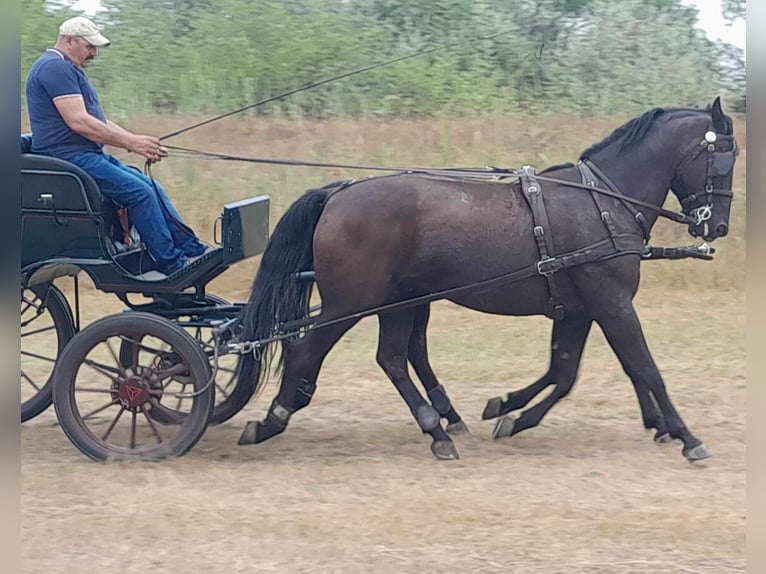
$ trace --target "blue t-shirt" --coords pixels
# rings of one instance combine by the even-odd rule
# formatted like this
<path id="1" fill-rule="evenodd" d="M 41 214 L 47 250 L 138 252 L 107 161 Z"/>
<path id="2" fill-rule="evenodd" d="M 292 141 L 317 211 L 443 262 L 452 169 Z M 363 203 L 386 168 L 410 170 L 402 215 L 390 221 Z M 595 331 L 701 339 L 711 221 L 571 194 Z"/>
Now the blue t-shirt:
<path id="1" fill-rule="evenodd" d="M 31 152 L 67 159 L 82 152 L 102 152 L 103 145 L 83 137 L 68 127 L 64 120 L 54 105 L 54 99 L 59 97 L 80 94 L 83 98 L 87 112 L 106 123 L 106 117 L 98 97 L 97 91 L 84 72 L 63 54 L 57 50 L 50 48 L 35 61 L 28 74 L 26 84 L 27 105 L 32 134 Z"/>

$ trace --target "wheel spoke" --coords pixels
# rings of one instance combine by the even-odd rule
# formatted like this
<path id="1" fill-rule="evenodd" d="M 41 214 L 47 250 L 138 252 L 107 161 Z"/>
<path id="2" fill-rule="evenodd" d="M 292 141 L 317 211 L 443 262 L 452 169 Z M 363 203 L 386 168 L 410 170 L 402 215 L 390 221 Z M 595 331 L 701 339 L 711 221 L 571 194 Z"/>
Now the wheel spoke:
<path id="1" fill-rule="evenodd" d="M 21 308 L 20 316 L 21 315 L 22 316 L 29 310 L 33 308 L 35 309 L 39 308 L 34 304 L 34 302 L 27 298 L 23 298 L 22 300 L 25 304 L 25 306 Z M 35 316 L 39 316 L 40 313 L 39 313 Z"/>
<path id="2" fill-rule="evenodd" d="M 158 431 L 151 417 L 143 407 L 140 408 L 149 425 L 154 435 L 156 436 L 158 445 L 159 443 L 160 445 L 163 441 L 161 434 Z"/>
<path id="3" fill-rule="evenodd" d="M 117 366 L 117 370 L 122 377 L 126 377 L 125 370 L 120 360 L 114 350 L 112 346 L 111 341 L 107 339 L 107 340 L 103 341 L 107 348 L 114 361 Z"/>
<path id="4" fill-rule="evenodd" d="M 173 377 L 184 373 L 188 371 L 188 368 L 182 363 L 178 363 L 174 365 L 163 371 L 156 371 L 155 374 L 158 380 L 162 381 L 170 377 Z"/>
<path id="5" fill-rule="evenodd" d="M 124 408 L 121 408 L 104 434 L 101 439 L 105 442 L 112 431 L 115 427 L 118 421 L 125 410 Z"/>
<path id="6" fill-rule="evenodd" d="M 51 325 L 49 326 L 43 327 L 22 333 L 20 334 L 21 338 L 23 338 L 42 333 L 48 331 L 57 329 L 55 325 Z"/>
<path id="7" fill-rule="evenodd" d="M 119 404 L 119 399 L 114 399 L 106 404 L 94 410 L 83 416 L 82 415 L 82 419 L 84 420 L 92 416 L 101 412 L 114 405 Z"/>
<path id="8" fill-rule="evenodd" d="M 136 441 L 136 433 L 137 415 L 136 411 L 132 411 L 131 431 L 130 446 L 131 449 L 135 449 Z"/>
<path id="9" fill-rule="evenodd" d="M 32 322 L 39 318 L 43 313 L 43 309 L 28 300 L 24 300 L 28 303 L 27 306 L 21 309 L 21 317 L 23 317 L 25 313 L 31 309 L 35 309 L 35 313 L 25 321 L 20 321 L 21 328 L 28 326 Z"/>
<path id="10" fill-rule="evenodd" d="M 152 354 L 164 357 L 171 355 L 172 351 L 164 349 L 149 346 L 143 343 L 139 340 L 131 339 L 124 336 L 120 338 L 124 341 L 126 341 L 135 346 L 140 350 L 146 351 Z"/>
<path id="11" fill-rule="evenodd" d="M 27 351 L 21 350 L 21 355 L 38 359 L 53 363 L 56 363 L 56 358 L 47 356 L 41 355 Z"/>
<path id="12" fill-rule="evenodd" d="M 115 392 L 111 389 L 99 388 L 93 388 L 76 386 L 74 390 L 77 391 L 96 393 L 104 393 L 111 394 Z"/>
<path id="13" fill-rule="evenodd" d="M 170 393 L 172 391 L 168 391 L 168 387 L 173 384 L 177 384 L 181 386 L 181 390 L 178 392 L 184 392 L 185 388 L 192 383 L 188 382 L 184 382 L 181 380 L 171 378 L 162 387 L 163 391 Z"/>
<path id="14" fill-rule="evenodd" d="M 38 393 L 41 389 L 22 369 L 21 373 L 21 377 L 29 382 L 29 384 L 33 386 Z"/>
<path id="15" fill-rule="evenodd" d="M 109 366 L 91 359 L 84 359 L 82 364 L 90 367 L 97 372 L 110 378 L 114 378 L 115 375 L 119 375 L 121 374 L 118 369 Z"/>
<path id="16" fill-rule="evenodd" d="M 229 398 L 230 396 L 227 392 L 228 385 L 225 387 L 221 386 L 220 384 L 216 383 L 216 389 L 223 395 L 224 399 L 225 400 Z"/>

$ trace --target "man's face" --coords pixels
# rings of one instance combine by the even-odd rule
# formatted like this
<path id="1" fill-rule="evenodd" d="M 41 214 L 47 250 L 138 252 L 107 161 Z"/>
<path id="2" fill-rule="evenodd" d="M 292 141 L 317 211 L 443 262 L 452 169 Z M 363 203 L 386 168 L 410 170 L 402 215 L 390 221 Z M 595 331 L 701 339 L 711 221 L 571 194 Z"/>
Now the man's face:
<path id="1" fill-rule="evenodd" d="M 67 38 L 67 45 L 69 49 L 69 53 L 67 54 L 75 64 L 82 68 L 88 67 L 92 61 L 98 54 L 98 48 L 94 46 L 82 37 L 71 36 Z"/>

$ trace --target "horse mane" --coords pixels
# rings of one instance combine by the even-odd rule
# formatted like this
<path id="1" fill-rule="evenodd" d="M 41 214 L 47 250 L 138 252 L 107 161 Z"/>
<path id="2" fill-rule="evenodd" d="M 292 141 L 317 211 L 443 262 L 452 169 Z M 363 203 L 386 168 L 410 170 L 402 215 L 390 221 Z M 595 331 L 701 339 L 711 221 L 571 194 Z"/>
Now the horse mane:
<path id="1" fill-rule="evenodd" d="M 564 163 L 556 164 L 546 168 L 537 173 L 542 174 L 559 170 L 569 168 L 575 167 L 575 164 L 571 162 L 566 162 Z"/>
<path id="2" fill-rule="evenodd" d="M 671 114 L 689 115 L 703 113 L 710 114 L 710 104 L 706 108 L 686 107 L 664 108 L 655 108 L 646 112 L 640 116 L 629 121 L 617 128 L 603 140 L 594 144 L 581 153 L 579 160 L 583 160 L 613 144 L 619 142 L 621 152 L 630 151 L 640 144 L 656 121 L 664 116 Z M 726 116 L 728 131 L 732 131 L 732 121 Z"/>

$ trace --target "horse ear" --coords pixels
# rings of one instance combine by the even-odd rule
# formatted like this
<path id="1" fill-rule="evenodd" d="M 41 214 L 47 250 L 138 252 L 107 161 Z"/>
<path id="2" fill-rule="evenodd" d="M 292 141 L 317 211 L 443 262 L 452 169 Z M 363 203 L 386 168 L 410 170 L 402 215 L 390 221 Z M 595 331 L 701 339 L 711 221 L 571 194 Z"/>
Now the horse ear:
<path id="1" fill-rule="evenodd" d="M 714 127 L 716 131 L 721 133 L 725 133 L 726 128 L 727 124 L 724 113 L 722 109 L 719 95 L 714 101 L 711 108 L 711 114 Z"/>

